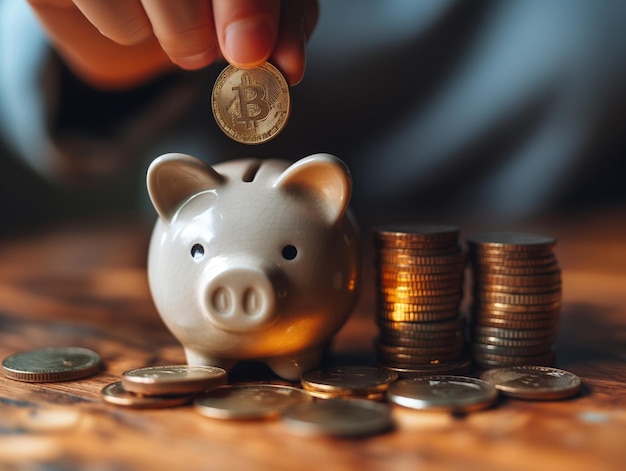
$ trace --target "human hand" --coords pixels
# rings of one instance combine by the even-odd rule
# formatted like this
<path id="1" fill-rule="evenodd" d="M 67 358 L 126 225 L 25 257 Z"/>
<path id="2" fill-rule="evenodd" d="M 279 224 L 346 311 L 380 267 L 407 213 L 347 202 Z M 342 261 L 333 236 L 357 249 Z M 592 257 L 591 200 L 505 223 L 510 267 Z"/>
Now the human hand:
<path id="1" fill-rule="evenodd" d="M 255 67 L 269 59 L 283 72 L 291 85 L 297 84 L 303 78 L 305 63 L 305 46 L 316 25 L 318 14 L 317 0 L 38 0 L 27 0 L 60 52 L 77 72 L 92 83 L 106 87 L 129 86 L 145 80 L 174 63 L 185 70 L 201 69 L 222 57 L 235 66 L 243 68 Z"/>

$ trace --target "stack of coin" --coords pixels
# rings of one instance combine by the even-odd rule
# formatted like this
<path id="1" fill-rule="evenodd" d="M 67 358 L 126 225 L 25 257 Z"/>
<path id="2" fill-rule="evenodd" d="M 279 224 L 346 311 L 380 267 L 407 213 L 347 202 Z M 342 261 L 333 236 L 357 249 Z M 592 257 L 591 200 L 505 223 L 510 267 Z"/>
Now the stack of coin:
<path id="1" fill-rule="evenodd" d="M 474 282 L 473 287 L 472 322 L 472 351 L 474 360 L 481 368 L 503 367 L 519 365 L 535 365 L 550 366 L 554 360 L 554 344 L 558 331 L 561 300 L 561 276 L 559 266 L 553 250 L 556 240 L 549 236 L 521 233 L 498 232 L 478 234 L 467 239 Z"/>
<path id="2" fill-rule="evenodd" d="M 336 367 L 327 367 L 309 371 L 303 374 L 301 380 L 302 387 L 314 397 L 326 399 L 333 398 L 346 398 L 376 400 L 384 400 L 387 387 L 399 377 L 395 372 L 383 368 L 370 366 L 338 366 Z"/>
<path id="3" fill-rule="evenodd" d="M 379 328 L 379 337 L 376 342 L 376 350 L 379 364 L 402 375 L 454 374 L 468 372 L 469 360 L 464 357 L 464 322 L 459 313 L 459 306 L 462 298 L 466 256 L 459 244 L 459 227 L 446 225 L 411 225 L 379 228 L 374 232 L 375 259 L 377 278 L 377 321 Z"/>
<path id="4" fill-rule="evenodd" d="M 102 399 L 106 402 L 120 406 L 136 408 L 166 408 L 189 403 L 199 393 L 209 391 L 227 383 L 227 373 L 224 369 L 210 366 L 190 365 L 172 365 L 170 366 L 157 366 L 138 368 L 124 372 L 120 381 L 112 383 L 104 387 L 101 392 Z"/>

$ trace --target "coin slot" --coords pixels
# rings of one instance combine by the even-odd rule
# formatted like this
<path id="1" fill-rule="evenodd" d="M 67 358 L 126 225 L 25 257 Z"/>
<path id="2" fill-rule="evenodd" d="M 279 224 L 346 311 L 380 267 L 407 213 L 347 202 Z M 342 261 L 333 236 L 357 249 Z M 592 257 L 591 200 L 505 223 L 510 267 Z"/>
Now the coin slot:
<path id="1" fill-rule="evenodd" d="M 261 162 L 254 162 L 246 169 L 243 175 L 242 180 L 244 182 L 252 182 L 254 179 L 261 165 Z"/>

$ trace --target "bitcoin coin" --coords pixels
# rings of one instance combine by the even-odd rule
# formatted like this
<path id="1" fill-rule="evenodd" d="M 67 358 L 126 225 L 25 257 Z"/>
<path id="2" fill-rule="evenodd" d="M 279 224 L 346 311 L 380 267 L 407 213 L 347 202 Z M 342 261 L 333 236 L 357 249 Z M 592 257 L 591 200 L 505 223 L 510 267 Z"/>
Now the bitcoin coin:
<path id="1" fill-rule="evenodd" d="M 194 400 L 194 407 L 201 414 L 208 417 L 220 419 L 249 420 L 268 418 L 277 416 L 290 407 L 299 403 L 311 401 L 312 397 L 309 393 L 301 389 L 289 386 L 265 384 L 255 384 L 253 385 L 240 385 L 222 386 Z"/>
<path id="2" fill-rule="evenodd" d="M 309 391 L 321 391 L 351 395 L 361 395 L 383 391 L 398 378 L 396 374 L 382 368 L 366 366 L 339 366 L 316 369 L 302 374 L 301 383 L 303 388 Z"/>
<path id="3" fill-rule="evenodd" d="M 152 396 L 137 394 L 127 391 L 123 387 L 121 381 L 117 381 L 106 386 L 101 391 L 101 397 L 105 402 L 119 406 L 134 408 L 169 408 L 184 405 L 191 402 L 192 396 Z"/>
<path id="4" fill-rule="evenodd" d="M 573 396 L 579 393 L 582 384 L 579 377 L 569 372 L 555 368 L 540 366 L 516 366 L 512 367 L 492 369 L 484 372 L 481 376 L 482 380 L 486 381 L 507 396 L 524 399 L 539 400 L 550 400 L 561 399 Z"/>
<path id="5" fill-rule="evenodd" d="M 219 127 L 227 135 L 238 142 L 246 144 L 257 144 L 265 142 L 275 137 L 285 126 L 289 117 L 291 104 L 289 87 L 285 79 L 279 71 L 268 62 L 254 69 L 239 69 L 229 64 L 217 78 L 212 94 L 212 107 L 214 116 Z"/>
<path id="6" fill-rule="evenodd" d="M 148 395 L 194 394 L 221 386 L 227 382 L 227 374 L 225 370 L 217 367 L 196 365 L 170 365 L 168 366 L 154 366 L 135 369 L 124 372 L 122 376 L 122 385 L 126 391 Z"/>
<path id="7" fill-rule="evenodd" d="M 366 400 L 346 399 L 330 399 L 327 400 L 301 404 L 291 407 L 285 411 L 282 419 L 292 433 L 305 436 L 320 435 L 336 437 L 361 437 L 385 432 L 393 428 L 393 423 L 390 409 L 387 405 Z"/>
<path id="8" fill-rule="evenodd" d="M 5 376 L 11 379 L 26 382 L 53 382 L 68 381 L 83 378 L 94 374 L 101 369 L 101 357 L 95 352 L 86 348 L 74 347 L 48 347 L 14 354 L 4 359 L 2 365 Z"/>
<path id="9" fill-rule="evenodd" d="M 420 410 L 454 412 L 467 412 L 482 409 L 488 407 L 494 403 L 498 396 L 498 391 L 493 385 L 481 380 L 467 377 L 451 375 L 435 375 L 437 376 L 417 377 L 398 380 L 389 387 L 387 394 L 388 401 L 394 404 L 408 408 Z"/>

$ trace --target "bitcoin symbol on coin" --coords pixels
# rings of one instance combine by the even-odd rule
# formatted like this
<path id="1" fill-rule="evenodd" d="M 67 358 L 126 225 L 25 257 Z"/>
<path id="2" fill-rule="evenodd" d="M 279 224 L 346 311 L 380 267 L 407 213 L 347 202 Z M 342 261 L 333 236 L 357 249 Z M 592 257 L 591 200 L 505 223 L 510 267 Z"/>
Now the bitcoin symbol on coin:
<path id="1" fill-rule="evenodd" d="M 264 97 L 265 91 L 264 87 L 257 83 L 255 83 L 252 75 L 246 72 L 242 76 L 241 85 L 231 88 L 238 93 L 241 114 L 237 122 L 245 124 L 247 129 L 258 127 L 258 122 L 265 119 L 268 115 L 270 111 L 270 106 Z"/>
<path id="2" fill-rule="evenodd" d="M 217 123 L 224 133 L 236 141 L 247 144 L 258 144 L 269 140 L 276 136 L 286 124 L 290 111 L 290 96 L 288 84 L 278 70 L 268 63 L 266 63 L 257 68 L 251 69 L 239 69 L 231 65 L 227 66 L 217 78 L 212 95 L 212 110 Z"/>

